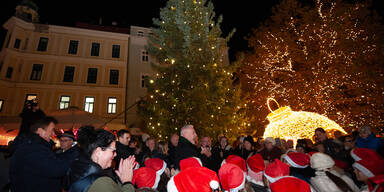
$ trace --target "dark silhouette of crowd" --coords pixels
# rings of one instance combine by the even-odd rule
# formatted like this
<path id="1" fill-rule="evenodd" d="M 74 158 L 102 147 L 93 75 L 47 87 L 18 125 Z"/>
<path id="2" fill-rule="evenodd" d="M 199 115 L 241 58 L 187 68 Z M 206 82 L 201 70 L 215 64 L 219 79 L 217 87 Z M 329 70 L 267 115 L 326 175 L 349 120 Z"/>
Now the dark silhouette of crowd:
<path id="1" fill-rule="evenodd" d="M 346 192 L 371 191 L 384 192 L 384 173 L 383 142 L 381 138 L 375 136 L 369 126 L 363 126 L 357 131 L 345 136 L 339 131 L 334 132 L 331 138 L 323 128 L 316 128 L 313 139 L 286 140 L 279 138 L 255 138 L 251 136 L 239 136 L 231 144 L 229 138 L 223 135 L 213 138 L 209 136 L 198 136 L 193 125 L 187 125 L 181 128 L 179 133 L 172 134 L 168 141 L 160 141 L 146 134 L 134 136 L 127 130 L 119 130 L 116 135 L 109 131 L 88 126 L 81 127 L 75 136 L 71 130 L 56 135 L 61 146 L 56 149 L 51 139 L 55 134 L 55 126 L 58 122 L 52 117 L 46 117 L 45 115 L 30 124 L 29 129 L 13 143 L 8 156 L 10 160 L 9 169 L 9 183 L 1 190 L 6 191 L 23 192 L 36 191 L 59 192 L 66 191 L 70 192 L 85 191 L 93 192 L 118 191 L 130 192 L 135 191 L 184 192 L 236 191 L 251 192 L 263 191 L 282 192 L 289 191 Z"/>

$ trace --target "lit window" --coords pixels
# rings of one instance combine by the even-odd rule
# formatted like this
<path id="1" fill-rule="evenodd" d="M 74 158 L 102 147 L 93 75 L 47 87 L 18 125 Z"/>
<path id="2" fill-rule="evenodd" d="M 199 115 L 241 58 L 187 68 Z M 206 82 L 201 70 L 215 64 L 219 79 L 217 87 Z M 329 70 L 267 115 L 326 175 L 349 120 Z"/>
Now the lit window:
<path id="1" fill-rule="evenodd" d="M 43 64 L 33 64 L 32 72 L 30 78 L 30 80 L 41 80 L 42 72 L 43 68 Z"/>
<path id="2" fill-rule="evenodd" d="M 148 53 L 148 51 L 144 50 L 142 52 L 142 61 L 144 62 L 148 62 L 149 58 Z"/>
<path id="3" fill-rule="evenodd" d="M 138 36 L 143 37 L 144 36 L 144 32 L 142 31 L 138 31 L 137 34 Z"/>
<path id="4" fill-rule="evenodd" d="M 94 97 L 87 97 L 89 96 L 85 97 L 84 110 L 90 113 L 93 113 L 94 105 Z"/>
<path id="5" fill-rule="evenodd" d="M 35 94 L 27 94 L 26 97 L 24 104 L 25 102 L 25 104 L 29 101 L 36 100 L 37 102 L 37 95 Z"/>
<path id="6" fill-rule="evenodd" d="M 4 100 L 2 99 L 0 99 L 0 112 L 1 112 L 4 104 Z"/>
<path id="7" fill-rule="evenodd" d="M 112 114 L 112 113 L 116 113 L 117 101 L 118 100 L 114 97 L 109 97 L 108 100 L 108 109 L 107 113 Z"/>
<path id="8" fill-rule="evenodd" d="M 59 109 L 67 109 L 69 107 L 70 101 L 70 96 L 61 96 L 60 98 Z"/>

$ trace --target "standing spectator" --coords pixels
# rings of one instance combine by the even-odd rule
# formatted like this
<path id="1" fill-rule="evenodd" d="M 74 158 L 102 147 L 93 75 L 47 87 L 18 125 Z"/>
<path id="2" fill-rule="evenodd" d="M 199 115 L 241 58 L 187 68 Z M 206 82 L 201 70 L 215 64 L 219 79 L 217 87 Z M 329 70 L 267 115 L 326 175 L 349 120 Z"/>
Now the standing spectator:
<path id="1" fill-rule="evenodd" d="M 131 136 L 129 132 L 126 130 L 122 129 L 117 132 L 117 136 L 118 140 L 116 143 L 116 155 L 114 159 L 116 164 L 115 169 L 119 169 L 120 160 L 123 159 L 125 159 L 132 155 L 134 155 L 134 151 L 135 149 L 129 147 L 130 139 L 131 141 Z"/>
<path id="2" fill-rule="evenodd" d="M 96 130 L 90 126 L 79 128 L 78 137 L 78 141 L 80 149 L 79 158 L 72 163 L 71 168 L 67 176 L 66 180 L 68 192 L 77 192 L 81 191 L 94 192 L 103 192 L 107 191 L 120 192 L 134 192 L 135 190 L 132 184 L 131 185 L 133 174 L 133 168 L 135 165 L 135 160 L 134 155 L 120 161 L 119 169 L 116 172 L 118 178 L 112 178 L 106 174 L 105 170 L 111 167 L 113 159 L 116 155 L 116 147 L 115 136 L 111 133 L 102 129 Z"/>
<path id="3" fill-rule="evenodd" d="M 61 192 L 61 177 L 64 176 L 70 165 L 70 161 L 63 160 L 67 157 L 65 156 L 61 159 L 57 158 L 55 154 L 51 149 L 50 139 L 54 134 L 55 124 L 58 122 L 52 117 L 46 117 L 35 122 L 31 127 L 31 134 L 27 136 L 25 142 L 17 146 L 11 159 L 10 168 L 10 178 L 12 191 L 17 192 L 30 192 L 34 191 L 47 192 Z"/>
<path id="4" fill-rule="evenodd" d="M 267 137 L 264 142 L 265 147 L 264 148 L 260 153 L 264 160 L 271 162 L 272 160 L 276 159 L 280 159 L 280 157 L 282 154 L 281 149 L 277 148 L 275 145 L 275 140 L 271 137 Z"/>
<path id="5" fill-rule="evenodd" d="M 63 156 L 67 156 L 71 159 L 68 160 L 71 162 L 77 158 L 79 154 L 78 149 L 78 147 L 75 142 L 75 137 L 72 131 L 67 131 L 60 135 L 58 136 L 60 144 L 60 149 L 56 151 L 57 155 L 57 157 L 61 158 Z"/>
<path id="6" fill-rule="evenodd" d="M 363 125 L 359 130 L 359 135 L 356 142 L 356 147 L 363 148 L 368 148 L 376 151 L 383 145 L 381 140 L 374 135 L 371 130 L 371 127 L 367 125 Z"/>
<path id="7" fill-rule="evenodd" d="M 321 143 L 323 146 L 326 154 L 330 155 L 332 158 L 345 161 L 345 156 L 343 152 L 342 154 L 342 150 L 341 146 L 340 146 L 331 139 L 328 139 L 327 135 L 324 129 L 322 128 L 317 128 L 315 131 L 315 135 L 318 142 L 317 144 Z"/>
<path id="8" fill-rule="evenodd" d="M 207 136 L 203 137 L 202 137 L 200 141 L 200 150 L 201 148 L 200 154 L 200 158 L 204 166 L 212 170 L 216 170 L 216 163 L 214 158 L 212 154 L 212 145 L 211 138 Z"/>
<path id="9" fill-rule="evenodd" d="M 225 136 L 221 136 L 218 145 L 214 147 L 213 152 L 213 156 L 215 163 L 215 169 L 212 170 L 218 171 L 220 165 L 222 161 L 228 157 L 231 154 L 232 150 L 231 146 L 228 143 L 228 141 L 226 137 Z"/>
<path id="10" fill-rule="evenodd" d="M 334 168 L 335 163 L 329 155 L 319 152 L 315 153 L 311 156 L 310 163 L 312 168 L 316 170 L 316 176 L 311 178 L 310 181 L 312 185 L 316 190 L 318 192 L 338 192 L 347 191 L 358 192 L 359 190 L 351 178 L 343 174 L 338 173 Z"/>
<path id="11" fill-rule="evenodd" d="M 180 136 L 181 134 L 176 151 L 176 158 L 175 165 L 178 170 L 179 168 L 179 164 L 180 160 L 190 157 L 199 157 L 199 151 L 197 147 L 196 148 L 196 143 L 197 135 L 194 129 L 193 125 L 187 125 L 181 128 Z"/>
<path id="12" fill-rule="evenodd" d="M 178 143 L 179 139 L 179 135 L 177 135 L 176 133 L 172 135 L 169 142 L 168 143 L 168 153 L 169 161 L 168 165 L 170 169 L 175 167 L 176 154 L 176 150 Z"/>
<path id="13" fill-rule="evenodd" d="M 146 159 L 151 158 L 163 158 L 162 154 L 158 151 L 158 145 L 155 139 L 150 137 L 145 141 L 145 145 L 142 151 L 140 156 L 139 154 L 140 159 L 139 160 L 140 165 L 142 165 L 145 161 Z"/>
<path id="14" fill-rule="evenodd" d="M 254 150 L 254 142 L 253 137 L 248 135 L 248 136 L 245 137 L 243 141 L 243 147 L 242 149 L 238 151 L 237 155 L 238 155 L 244 159 L 246 159 L 251 156 L 255 154 L 256 152 Z"/>
<path id="15" fill-rule="evenodd" d="M 19 136 L 27 134 L 30 134 L 30 126 L 36 121 L 45 117 L 45 113 L 39 108 L 39 104 L 36 98 L 32 100 L 29 100 L 26 102 L 22 112 L 20 115 L 20 116 L 22 119 L 22 121 L 20 129 L 18 135 Z"/>

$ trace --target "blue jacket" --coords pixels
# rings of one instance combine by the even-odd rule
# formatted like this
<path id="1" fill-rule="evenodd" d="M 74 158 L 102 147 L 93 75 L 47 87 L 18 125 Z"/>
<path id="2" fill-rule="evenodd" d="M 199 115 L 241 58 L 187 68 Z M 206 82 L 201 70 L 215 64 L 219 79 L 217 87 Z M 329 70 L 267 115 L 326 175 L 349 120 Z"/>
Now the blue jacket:
<path id="1" fill-rule="evenodd" d="M 361 148 L 368 148 L 377 151 L 380 146 L 382 145 L 382 140 L 378 138 L 372 133 L 373 134 L 369 135 L 366 139 L 364 139 L 359 136 L 356 143 L 356 147 Z"/>
<path id="2" fill-rule="evenodd" d="M 32 134 L 26 138 L 20 145 L 18 145 L 11 159 L 10 166 L 10 178 L 12 191 L 17 192 L 33 192 L 37 191 L 42 192 L 61 192 L 61 178 L 64 176 L 70 165 L 70 160 L 59 159 L 51 149 L 51 144 L 43 139 L 38 134 Z"/>

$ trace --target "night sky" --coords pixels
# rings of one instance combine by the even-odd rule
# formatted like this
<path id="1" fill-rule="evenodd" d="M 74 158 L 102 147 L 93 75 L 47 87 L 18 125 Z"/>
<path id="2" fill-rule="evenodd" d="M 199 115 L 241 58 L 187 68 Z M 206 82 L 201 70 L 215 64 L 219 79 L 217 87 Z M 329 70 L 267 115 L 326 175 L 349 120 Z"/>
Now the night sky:
<path id="1" fill-rule="evenodd" d="M 73 26 L 75 22 L 80 21 L 97 24 L 101 16 L 105 25 L 111 25 L 112 21 L 118 22 L 118 26 L 127 27 L 131 25 L 150 27 L 152 26 L 152 18 L 158 18 L 159 14 L 160 8 L 165 6 L 167 0 L 150 0 L 128 1 L 118 1 L 114 0 L 104 1 L 76 0 L 67 0 L 63 1 L 55 0 L 33 0 L 39 8 L 40 22 L 54 25 Z M 243 38 L 250 33 L 252 28 L 256 28 L 266 20 L 271 14 L 271 8 L 280 1 L 278 0 L 243 0 L 239 1 L 219 0 L 212 0 L 217 15 L 223 15 L 222 29 L 225 35 L 234 28 L 238 29 L 229 43 L 231 59 L 232 61 L 236 52 L 247 49 L 247 42 Z M 3 0 L 0 9 L 0 23 L 2 24 L 8 20 L 14 13 L 18 0 Z M 384 15 L 384 0 L 373 0 L 374 6 L 382 17 Z M 2 45 L 6 33 L 4 29 L 1 29 L 0 38 L 0 42 Z"/>

